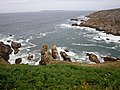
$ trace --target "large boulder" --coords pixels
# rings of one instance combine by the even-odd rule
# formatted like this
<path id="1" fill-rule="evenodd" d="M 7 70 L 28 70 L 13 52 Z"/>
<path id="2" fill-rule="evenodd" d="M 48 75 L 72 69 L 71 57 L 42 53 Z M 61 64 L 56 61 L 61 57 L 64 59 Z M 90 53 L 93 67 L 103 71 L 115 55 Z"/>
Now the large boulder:
<path id="1" fill-rule="evenodd" d="M 41 49 L 41 61 L 38 63 L 41 65 L 45 65 L 50 64 L 53 60 L 53 58 L 51 54 L 48 50 L 48 45 L 43 45 L 43 47 Z"/>
<path id="2" fill-rule="evenodd" d="M 59 60 L 60 60 L 60 58 L 57 50 L 56 45 L 53 45 L 51 49 L 52 55 L 53 58 Z"/>
<path id="3" fill-rule="evenodd" d="M 64 52 L 60 51 L 60 54 L 64 61 L 70 61 L 71 63 L 71 60 L 69 56 Z"/>
<path id="4" fill-rule="evenodd" d="M 15 60 L 15 64 L 20 64 L 22 62 L 22 58 L 18 58 Z"/>
<path id="5" fill-rule="evenodd" d="M 10 60 L 9 59 L 9 56 L 12 52 L 12 50 L 10 46 L 5 44 L 2 42 L 0 42 L 0 56 L 6 61 Z"/>
<path id="6" fill-rule="evenodd" d="M 97 57 L 96 55 L 87 53 L 86 56 L 89 56 L 89 60 L 96 63 L 100 63 L 100 62 Z"/>
<path id="7" fill-rule="evenodd" d="M 21 44 L 13 41 L 11 42 L 11 46 L 14 50 L 14 54 L 17 54 L 19 50 L 19 49 L 21 46 Z"/>

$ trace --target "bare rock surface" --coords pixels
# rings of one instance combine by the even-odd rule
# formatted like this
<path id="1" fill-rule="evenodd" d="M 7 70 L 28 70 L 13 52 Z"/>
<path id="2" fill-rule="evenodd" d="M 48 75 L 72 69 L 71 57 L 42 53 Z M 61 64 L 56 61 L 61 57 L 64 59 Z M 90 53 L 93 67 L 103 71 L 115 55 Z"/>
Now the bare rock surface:
<path id="1" fill-rule="evenodd" d="M 120 36 L 120 8 L 116 9 L 106 10 L 98 11 L 93 13 L 88 16 L 90 19 L 89 19 L 86 21 L 85 21 L 78 26 L 84 26 L 88 27 L 95 28 L 100 31 L 103 31 L 108 34 L 112 34 L 115 35 Z"/>

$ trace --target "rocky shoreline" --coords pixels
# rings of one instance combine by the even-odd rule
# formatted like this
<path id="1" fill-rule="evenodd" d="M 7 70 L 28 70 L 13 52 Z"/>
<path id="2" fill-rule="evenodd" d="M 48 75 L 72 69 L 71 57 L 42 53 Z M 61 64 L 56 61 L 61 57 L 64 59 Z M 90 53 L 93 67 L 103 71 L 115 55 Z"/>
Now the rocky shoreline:
<path id="1" fill-rule="evenodd" d="M 66 62 L 72 62 L 72 61 L 69 55 L 68 56 L 66 52 L 69 52 L 69 50 L 65 49 L 64 51 L 60 51 L 59 54 L 57 50 L 57 45 L 53 44 L 55 45 L 52 45 L 51 50 L 51 52 L 50 52 L 47 44 L 45 44 L 45 46 L 44 44 L 40 50 L 40 52 L 41 56 L 39 61 L 39 65 L 45 65 L 50 64 L 56 61 L 60 61 L 61 63 L 61 58 L 59 57 L 62 57 L 63 61 Z M 0 64 L 10 64 L 9 60 L 8 62 L 10 56 L 12 53 L 16 54 L 18 53 L 19 49 L 20 48 L 22 47 L 21 44 L 13 41 L 11 41 L 11 45 L 5 44 L 2 42 L 0 42 Z M 90 53 L 86 53 L 86 56 L 88 56 L 90 61 L 93 62 L 97 63 L 96 64 L 100 63 L 100 61 L 97 56 L 97 55 Z M 106 57 L 102 57 L 104 61 L 105 62 L 109 62 L 107 61 L 111 62 L 120 61 L 120 58 L 116 58 L 105 56 Z M 17 58 L 13 61 L 15 61 L 15 64 L 21 64 L 22 60 L 22 58 Z M 27 57 L 28 60 L 32 61 L 33 59 L 33 55 L 31 54 L 30 53 Z M 17 53 L 16 52 L 17 49 Z"/>
<path id="2" fill-rule="evenodd" d="M 118 36 L 120 36 L 120 8 L 117 9 L 105 10 L 95 12 L 85 17 L 88 17 L 89 19 L 85 21 L 86 20 L 81 20 L 81 23 L 79 24 L 75 23 L 70 26 L 81 26 L 82 27 L 83 26 L 92 28 L 96 28 L 96 30 L 101 31 L 103 31 L 108 34 L 112 34 Z M 76 22 L 76 19 L 72 19 L 70 20 L 75 20 Z"/>

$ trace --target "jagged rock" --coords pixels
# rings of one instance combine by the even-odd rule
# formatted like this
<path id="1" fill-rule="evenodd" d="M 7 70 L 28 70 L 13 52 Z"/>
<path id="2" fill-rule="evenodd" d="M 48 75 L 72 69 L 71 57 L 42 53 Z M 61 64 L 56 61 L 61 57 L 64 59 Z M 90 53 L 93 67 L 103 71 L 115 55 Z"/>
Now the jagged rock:
<path id="1" fill-rule="evenodd" d="M 100 63 L 100 62 L 97 57 L 96 55 L 87 53 L 86 56 L 89 56 L 89 60 L 96 63 Z"/>
<path id="2" fill-rule="evenodd" d="M 15 60 L 15 64 L 20 64 L 22 62 L 22 58 L 18 58 Z"/>
<path id="3" fill-rule="evenodd" d="M 43 47 L 41 49 L 41 61 L 38 63 L 41 65 L 45 65 L 50 64 L 53 60 L 53 58 L 51 54 L 48 50 L 48 45 L 43 45 Z"/>
<path id="4" fill-rule="evenodd" d="M 74 19 L 69 19 L 72 21 L 78 21 L 78 19 L 72 18 Z"/>
<path id="5" fill-rule="evenodd" d="M 70 25 L 72 26 L 80 26 L 76 23 L 72 24 Z"/>
<path id="6" fill-rule="evenodd" d="M 60 60 L 60 59 L 56 46 L 57 45 L 53 45 L 51 49 L 52 53 L 52 57 L 55 59 Z"/>
<path id="7" fill-rule="evenodd" d="M 108 61 L 112 61 L 113 62 L 119 60 L 118 58 L 107 57 L 103 57 L 103 59 L 105 62 Z"/>
<path id="8" fill-rule="evenodd" d="M 28 60 L 32 60 L 33 59 L 33 55 L 31 54 L 28 55 Z"/>
<path id="9" fill-rule="evenodd" d="M 12 40 L 11 45 L 11 46 L 14 50 L 14 54 L 17 54 L 19 50 L 19 49 L 21 46 L 21 44 L 16 42 L 13 42 Z"/>
<path id="10" fill-rule="evenodd" d="M 0 42 L 0 56 L 6 61 L 10 60 L 9 59 L 9 56 L 12 52 L 12 50 L 10 46 L 5 44 L 2 42 Z"/>
<path id="11" fill-rule="evenodd" d="M 69 56 L 64 52 L 60 51 L 60 54 L 64 61 L 70 61 L 71 63 L 71 60 Z"/>

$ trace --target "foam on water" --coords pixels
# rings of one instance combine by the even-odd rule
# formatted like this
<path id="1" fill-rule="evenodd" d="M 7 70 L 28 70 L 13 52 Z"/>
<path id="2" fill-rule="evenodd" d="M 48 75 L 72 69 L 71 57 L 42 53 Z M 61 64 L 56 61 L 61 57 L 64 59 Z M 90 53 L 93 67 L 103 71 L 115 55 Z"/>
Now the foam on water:
<path id="1" fill-rule="evenodd" d="M 91 37 L 92 36 L 94 40 L 100 41 L 98 40 L 103 40 L 107 43 L 113 42 L 116 43 L 120 43 L 120 36 L 115 36 L 111 34 L 107 34 L 103 32 L 99 31 L 96 31 L 96 29 L 87 27 L 73 26 L 72 26 L 69 24 L 61 24 L 60 27 L 63 28 L 70 28 L 75 29 L 84 30 L 88 32 L 88 33 L 92 33 L 93 34 L 79 33 L 80 36 L 82 34 L 87 37 Z"/>
<path id="2" fill-rule="evenodd" d="M 36 45 L 30 42 L 29 41 L 34 38 L 31 36 L 29 36 L 29 37 L 25 39 L 21 39 L 20 37 L 20 39 L 16 39 L 16 36 L 15 35 L 9 36 L 10 35 L 7 36 L 0 34 L 1 39 L 0 40 L 2 42 L 5 44 L 7 44 L 11 46 L 11 40 L 12 41 L 19 43 L 21 43 L 22 47 L 18 50 L 21 50 L 16 54 L 14 54 L 14 49 L 11 55 L 10 53 L 10 59 L 8 60 L 11 64 L 15 64 L 15 59 L 20 58 L 22 58 L 22 60 L 21 64 L 38 65 L 39 64 L 40 56 L 39 54 L 38 56 L 39 52 L 40 51 L 33 50 L 35 51 L 31 51 L 30 49 L 36 46 Z M 29 61 L 31 60 L 28 60 L 28 56 L 30 52 L 33 56 L 34 57 L 33 60 Z M 8 42 L 9 40 L 10 42 Z"/>

